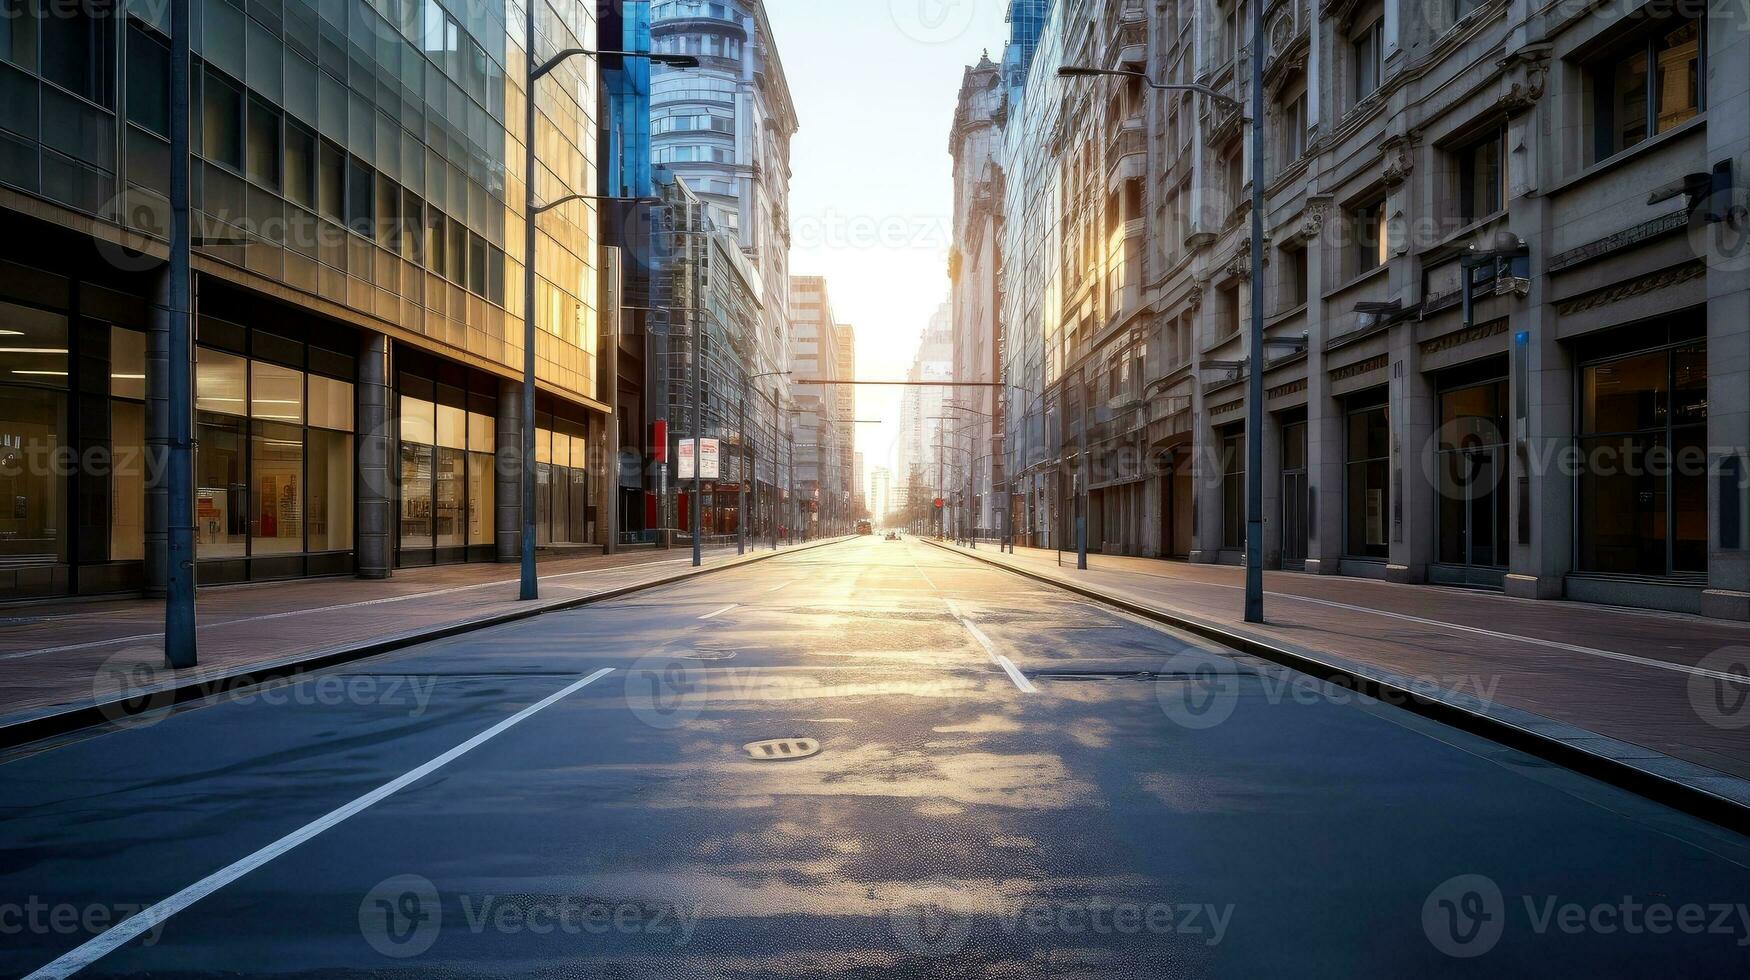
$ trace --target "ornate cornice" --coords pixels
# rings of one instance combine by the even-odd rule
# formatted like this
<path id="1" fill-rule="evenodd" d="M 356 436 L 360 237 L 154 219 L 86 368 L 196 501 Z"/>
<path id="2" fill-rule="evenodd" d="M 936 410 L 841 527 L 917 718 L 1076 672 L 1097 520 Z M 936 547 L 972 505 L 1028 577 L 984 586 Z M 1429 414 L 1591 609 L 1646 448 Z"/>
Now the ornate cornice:
<path id="1" fill-rule="evenodd" d="M 1552 256 L 1546 264 L 1547 273 L 1555 273 L 1668 234 L 1688 228 L 1688 215 L 1681 210 L 1648 221 Z"/>
<path id="2" fill-rule="evenodd" d="M 1554 304 L 1559 315 L 1567 316 L 1595 309 L 1661 289 L 1706 277 L 1705 263 L 1693 262 L 1681 266 L 1673 267 L 1580 295 Z"/>
<path id="3" fill-rule="evenodd" d="M 1370 372 L 1383 369 L 1389 365 L 1390 359 L 1389 354 L 1381 354 L 1357 363 L 1332 370 L 1328 372 L 1330 380 L 1334 382 L 1339 382 L 1363 375 Z"/>
<path id="4" fill-rule="evenodd" d="M 1506 333 L 1509 326 L 1508 319 L 1502 318 L 1487 323 L 1452 332 L 1421 343 L 1418 348 L 1421 354 L 1430 355 L 1461 347 L 1476 341 Z"/>

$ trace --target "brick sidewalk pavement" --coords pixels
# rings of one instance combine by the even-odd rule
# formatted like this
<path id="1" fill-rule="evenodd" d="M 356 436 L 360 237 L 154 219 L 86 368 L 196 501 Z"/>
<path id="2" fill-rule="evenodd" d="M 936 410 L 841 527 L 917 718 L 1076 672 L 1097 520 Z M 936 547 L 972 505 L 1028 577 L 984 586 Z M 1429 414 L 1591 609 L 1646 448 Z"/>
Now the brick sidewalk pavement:
<path id="1" fill-rule="evenodd" d="M 470 564 L 398 570 L 390 580 L 318 579 L 202 589 L 196 598 L 200 666 L 186 672 L 162 669 L 162 600 L 126 599 L 17 605 L 0 614 L 0 727 L 138 689 L 149 676 L 151 685 L 206 680 L 245 668 L 321 655 L 372 642 L 442 630 L 474 620 L 529 608 L 518 600 L 518 567 L 500 564 Z M 653 581 L 687 570 L 691 559 L 687 548 L 547 560 L 540 563 L 541 608 L 571 602 L 593 593 Z M 731 546 L 706 550 L 706 567 L 735 560 L 737 551 Z M 750 554 L 771 553 L 769 546 L 750 549 Z"/>
<path id="2" fill-rule="evenodd" d="M 1452 688 L 1738 777 L 1750 779 L 1750 684 L 1721 679 L 1718 675 L 1743 676 L 1750 661 L 1750 625 L 1685 615 L 1570 602 L 1522 600 L 1488 592 L 1286 572 L 1266 572 L 1265 625 L 1243 623 L 1243 568 L 1090 554 L 1088 571 L 1077 571 L 1074 553 L 1047 550 L 1022 548 L 1000 559 L 1148 607 Z M 980 557 L 1000 557 L 997 547 L 980 544 Z"/>

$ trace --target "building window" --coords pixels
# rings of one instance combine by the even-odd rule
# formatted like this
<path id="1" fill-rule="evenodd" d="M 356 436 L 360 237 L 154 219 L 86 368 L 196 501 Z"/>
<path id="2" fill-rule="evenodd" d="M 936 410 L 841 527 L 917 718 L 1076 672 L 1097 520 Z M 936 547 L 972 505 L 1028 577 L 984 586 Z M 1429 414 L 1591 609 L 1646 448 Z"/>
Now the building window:
<path id="1" fill-rule="evenodd" d="M 210 68 L 205 71 L 202 87 L 202 112 L 201 127 L 203 154 L 208 160 L 222 164 L 240 172 L 243 164 L 243 145 L 242 128 L 243 102 L 240 87 Z"/>
<path id="2" fill-rule="evenodd" d="M 1276 166 L 1279 172 L 1284 171 L 1296 164 L 1305 152 L 1306 146 L 1307 112 L 1307 96 L 1305 88 L 1301 87 L 1298 92 L 1279 103 L 1279 118 L 1280 132 L 1278 140 L 1279 152 Z"/>
<path id="3" fill-rule="evenodd" d="M 1245 198 L 1244 150 L 1237 146 L 1223 161 L 1224 168 L 1225 184 L 1228 196 L 1229 213 L 1239 208 Z"/>
<path id="4" fill-rule="evenodd" d="M 33 71 L 37 63 L 37 18 L 33 16 L 31 0 L 0 0 L 0 59 Z"/>
<path id="5" fill-rule="evenodd" d="M 1595 159 L 1602 160 L 1659 133 L 1666 132 L 1688 121 L 1705 109 L 1701 80 L 1704 74 L 1704 20 L 1662 20 L 1657 28 L 1592 64 L 1590 72 L 1594 104 Z"/>
<path id="6" fill-rule="evenodd" d="M 251 181 L 275 191 L 280 187 L 281 150 L 280 113 L 265 101 L 252 95 L 249 99 L 247 130 L 247 171 Z"/>
<path id="7" fill-rule="evenodd" d="M 1461 149 L 1458 153 L 1458 166 L 1460 218 L 1466 224 L 1471 224 L 1500 212 L 1505 207 L 1506 185 L 1505 146 L 1504 130 L 1497 128 L 1482 138 Z"/>
<path id="8" fill-rule="evenodd" d="M 41 76 L 61 87 L 105 108 L 113 108 L 114 98 L 112 72 L 115 65 L 115 4 L 106 0 L 79 0 L 70 4 L 55 4 L 53 9 L 27 18 L 36 21 L 41 34 Z M 23 12 L 7 9 L 8 14 Z"/>
<path id="9" fill-rule="evenodd" d="M 1381 404 L 1351 410 L 1348 415 L 1346 455 L 1346 482 L 1347 514 L 1346 555 L 1357 558 L 1384 559 L 1389 557 L 1387 526 L 1390 516 L 1389 468 L 1390 464 L 1390 437 L 1388 408 Z"/>
<path id="10" fill-rule="evenodd" d="M 1389 237 L 1386 220 L 1386 203 L 1384 198 L 1355 208 L 1350 215 L 1354 236 L 1353 257 L 1354 275 L 1358 276 L 1384 265 L 1388 258 Z"/>
<path id="11" fill-rule="evenodd" d="M 1237 336 L 1242 328 L 1241 287 L 1237 282 L 1232 285 L 1221 288 L 1220 298 L 1221 332 L 1220 338 L 1224 339 Z"/>
<path id="12" fill-rule="evenodd" d="M 1579 482 L 1580 504 L 1578 569 L 1588 572 L 1663 576 L 1707 571 L 1707 368 L 1705 343 L 1693 343 L 1669 349 L 1636 354 L 1584 366 L 1582 374 L 1580 446 L 1583 469 Z"/>
<path id="13" fill-rule="evenodd" d="M 1309 271 L 1309 250 L 1305 243 L 1287 247 L 1282 250 L 1281 274 L 1279 279 L 1278 312 L 1284 312 L 1298 308 L 1309 302 L 1310 296 Z"/>
<path id="14" fill-rule="evenodd" d="M 1246 521 L 1246 448 L 1244 430 L 1236 429 L 1221 437 L 1221 448 L 1223 469 L 1222 488 L 1223 547 L 1229 549 L 1241 549 L 1245 547 Z"/>
<path id="15" fill-rule="evenodd" d="M 1383 79 L 1384 31 L 1383 17 L 1376 20 L 1351 38 L 1351 44 L 1354 74 L 1354 97 L 1357 104 L 1378 89 Z"/>
<path id="16" fill-rule="evenodd" d="M 346 155 L 338 146 L 324 139 L 319 142 L 317 189 L 318 206 L 323 216 L 337 222 L 343 220 L 345 213 Z"/>
<path id="17" fill-rule="evenodd" d="M 314 207 L 317 169 L 316 156 L 316 139 L 313 133 L 288 119 L 285 124 L 284 189 L 289 200 L 305 208 Z"/>
<path id="18" fill-rule="evenodd" d="M 167 42 L 137 20 L 130 19 L 127 34 L 127 114 L 130 121 L 162 136 L 168 136 L 169 114 L 169 52 Z M 4 44 L 0 41 L 0 54 L 4 54 Z M 7 29 L 0 24 L 0 31 Z"/>

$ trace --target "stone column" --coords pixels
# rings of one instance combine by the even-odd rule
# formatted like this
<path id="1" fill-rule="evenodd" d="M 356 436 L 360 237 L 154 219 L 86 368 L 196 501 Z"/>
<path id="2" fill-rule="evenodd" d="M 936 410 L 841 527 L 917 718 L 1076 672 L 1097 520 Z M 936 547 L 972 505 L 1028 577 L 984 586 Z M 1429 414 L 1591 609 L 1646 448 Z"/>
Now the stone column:
<path id="1" fill-rule="evenodd" d="M 356 565 L 359 578 L 384 579 L 392 576 L 395 548 L 397 482 L 395 469 L 398 413 L 395 409 L 390 340 L 385 335 L 369 334 L 360 342 L 356 394 L 356 419 L 358 471 L 356 486 L 359 521 Z"/>
<path id="2" fill-rule="evenodd" d="M 1327 282 L 1325 242 L 1320 240 L 1321 227 L 1332 207 L 1328 195 L 1309 200 L 1302 228 L 1308 244 L 1308 280 L 1311 297 L 1307 306 L 1308 353 L 1305 367 L 1308 386 L 1307 403 L 1308 527 L 1306 572 L 1316 574 L 1338 574 L 1343 546 L 1343 498 L 1345 453 L 1345 420 L 1339 403 L 1332 395 L 1325 348 L 1329 336 L 1322 293 Z"/>
<path id="3" fill-rule="evenodd" d="M 1707 289 L 1708 359 L 1709 529 L 1708 587 L 1701 598 L 1704 615 L 1737 620 L 1750 620 L 1750 246 L 1744 243 L 1742 227 L 1735 232 L 1718 223 L 1709 226 Z M 1736 192 L 1730 199 L 1712 202 L 1713 211 L 1750 205 L 1744 182 L 1750 171 L 1750 38 L 1739 21 L 1737 30 L 1708 30 L 1708 164 L 1732 159 Z M 1735 524 L 1737 541 L 1728 540 Z"/>
<path id="4" fill-rule="evenodd" d="M 522 466 L 522 383 L 502 378 L 500 382 L 496 426 L 495 495 L 495 544 L 497 562 L 520 564 L 522 530 L 520 477 Z"/>
<path id="5" fill-rule="evenodd" d="M 1393 581 L 1416 583 L 1425 582 L 1437 539 L 1437 502 L 1431 477 L 1433 445 L 1436 435 L 1437 403 L 1433 384 L 1421 371 L 1413 321 L 1393 326 L 1389 347 L 1391 358 L 1388 413 L 1391 431 L 1390 486 L 1391 491 L 1388 578 Z"/>

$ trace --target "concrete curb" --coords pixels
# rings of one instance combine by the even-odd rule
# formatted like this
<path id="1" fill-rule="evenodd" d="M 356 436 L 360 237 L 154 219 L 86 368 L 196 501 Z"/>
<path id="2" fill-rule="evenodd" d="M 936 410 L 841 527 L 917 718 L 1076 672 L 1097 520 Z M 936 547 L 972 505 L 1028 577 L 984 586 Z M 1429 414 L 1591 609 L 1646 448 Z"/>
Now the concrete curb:
<path id="1" fill-rule="evenodd" d="M 1160 609 L 963 548 L 920 538 L 930 545 L 1184 631 L 1494 741 L 1743 834 L 1750 834 L 1750 782 L 1638 746 L 1524 711 L 1317 651 L 1235 630 L 1223 625 Z"/>
<path id="2" fill-rule="evenodd" d="M 82 701 L 0 717 L 0 752 L 54 737 L 106 725 L 139 714 L 167 709 L 217 695 L 236 692 L 266 682 L 289 679 L 302 674 L 365 659 L 424 643 L 551 613 L 586 606 L 779 557 L 840 543 L 848 538 L 832 538 L 775 551 L 749 553 L 718 564 L 692 568 L 650 580 L 433 627 L 383 635 L 366 642 L 328 648 L 266 662 L 235 667 L 199 677 L 143 689 L 127 697 Z"/>

